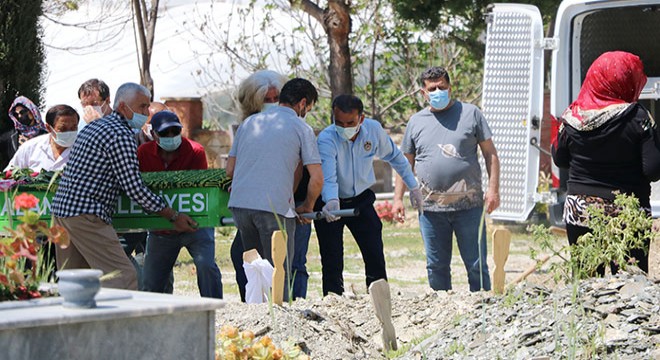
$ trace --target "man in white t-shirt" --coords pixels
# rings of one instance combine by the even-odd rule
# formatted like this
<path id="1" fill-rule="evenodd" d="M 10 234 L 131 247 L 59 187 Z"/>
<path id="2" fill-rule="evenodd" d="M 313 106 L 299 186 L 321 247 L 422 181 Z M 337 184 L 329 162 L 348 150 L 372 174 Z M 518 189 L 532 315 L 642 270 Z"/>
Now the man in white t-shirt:
<path id="1" fill-rule="evenodd" d="M 24 143 L 18 150 L 10 161 L 4 172 L 12 169 L 29 168 L 36 172 L 43 170 L 51 171 L 62 170 L 68 160 L 70 149 L 76 139 L 79 119 L 78 113 L 71 107 L 67 105 L 57 105 L 50 108 L 46 115 L 46 128 L 49 134 L 44 134 L 33 138 Z"/>

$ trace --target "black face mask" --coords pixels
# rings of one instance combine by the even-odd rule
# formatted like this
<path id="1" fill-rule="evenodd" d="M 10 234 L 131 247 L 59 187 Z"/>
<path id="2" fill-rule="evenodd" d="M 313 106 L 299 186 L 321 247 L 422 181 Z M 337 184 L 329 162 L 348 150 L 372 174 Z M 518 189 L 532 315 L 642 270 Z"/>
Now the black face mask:
<path id="1" fill-rule="evenodd" d="M 28 112 L 26 112 L 21 115 L 18 116 L 18 121 L 22 124 L 26 126 L 28 126 L 32 123 L 32 119 L 30 117 Z"/>

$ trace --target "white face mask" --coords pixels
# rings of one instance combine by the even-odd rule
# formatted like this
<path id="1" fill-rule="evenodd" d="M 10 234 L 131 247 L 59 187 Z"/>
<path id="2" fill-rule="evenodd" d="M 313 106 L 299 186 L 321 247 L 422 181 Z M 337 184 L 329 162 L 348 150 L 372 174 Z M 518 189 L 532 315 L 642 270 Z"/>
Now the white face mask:
<path id="1" fill-rule="evenodd" d="M 177 150 L 181 144 L 182 140 L 182 136 L 180 134 L 173 137 L 160 137 L 158 143 L 160 147 L 164 150 L 169 152 Z"/>
<path id="2" fill-rule="evenodd" d="M 267 111 L 275 107 L 279 106 L 279 104 L 277 103 L 263 103 L 261 111 L 263 112 Z"/>
<path id="3" fill-rule="evenodd" d="M 52 136 L 54 142 L 58 145 L 66 148 L 71 147 L 74 143 L 76 139 L 77 135 L 77 131 L 70 131 L 68 132 L 55 132 L 55 136 L 53 136 L 51 132 L 51 138 Z"/>
<path id="4" fill-rule="evenodd" d="M 357 134 L 359 130 L 360 124 L 356 125 L 358 126 L 352 127 L 342 127 L 335 125 L 336 132 L 343 138 L 346 140 L 350 140 L 351 139 Z"/>

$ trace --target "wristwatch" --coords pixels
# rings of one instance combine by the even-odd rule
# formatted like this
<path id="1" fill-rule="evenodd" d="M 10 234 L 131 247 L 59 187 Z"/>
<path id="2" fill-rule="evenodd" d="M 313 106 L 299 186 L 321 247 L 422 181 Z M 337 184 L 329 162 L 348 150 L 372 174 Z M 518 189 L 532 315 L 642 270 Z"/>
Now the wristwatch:
<path id="1" fill-rule="evenodd" d="M 172 223 L 174 223 L 177 219 L 179 215 L 179 212 L 175 211 L 174 211 L 173 215 L 169 218 L 169 221 Z"/>

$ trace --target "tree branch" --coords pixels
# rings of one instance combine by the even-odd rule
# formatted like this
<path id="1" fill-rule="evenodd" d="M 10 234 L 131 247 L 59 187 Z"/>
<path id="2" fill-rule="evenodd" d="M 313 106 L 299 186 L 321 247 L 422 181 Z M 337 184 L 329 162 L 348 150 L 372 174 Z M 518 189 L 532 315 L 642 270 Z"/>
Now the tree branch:
<path id="1" fill-rule="evenodd" d="M 321 24 L 325 24 L 323 19 L 324 15 L 324 11 L 320 7 L 309 0 L 288 0 L 293 8 L 299 8 L 317 20 Z"/>

